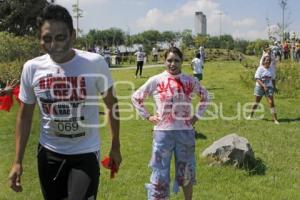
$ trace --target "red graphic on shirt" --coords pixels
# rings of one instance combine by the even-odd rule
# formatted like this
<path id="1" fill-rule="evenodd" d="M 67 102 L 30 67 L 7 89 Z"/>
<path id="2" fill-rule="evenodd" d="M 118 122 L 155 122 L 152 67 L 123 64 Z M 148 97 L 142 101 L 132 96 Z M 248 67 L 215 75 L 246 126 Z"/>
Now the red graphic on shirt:
<path id="1" fill-rule="evenodd" d="M 180 78 L 169 77 L 166 84 L 163 80 L 162 82 L 157 84 L 157 90 L 159 94 L 160 102 L 165 103 L 163 116 L 163 121 L 168 124 L 172 123 L 174 120 L 174 115 L 175 113 L 175 117 L 178 113 L 176 110 L 173 114 L 172 110 L 173 102 L 174 104 L 177 99 L 183 98 L 189 102 L 191 101 L 191 99 L 190 95 L 192 94 L 193 90 L 193 84 L 192 82 L 188 82 L 184 83 L 180 80 Z M 183 115 L 180 117 L 182 117 L 189 120 L 185 120 L 185 123 L 187 126 L 190 125 L 189 115 L 189 111 L 183 111 Z"/>
<path id="2" fill-rule="evenodd" d="M 40 89 L 47 89 L 51 90 L 51 94 L 54 99 L 61 101 L 73 101 L 84 100 L 86 95 L 86 91 L 85 78 L 83 77 L 46 77 L 39 80 L 39 85 Z"/>
<path id="3" fill-rule="evenodd" d="M 187 96 L 188 96 L 192 93 L 193 89 L 193 85 L 191 82 L 183 83 L 182 82 L 180 79 L 181 78 L 176 78 L 170 77 L 172 78 L 168 78 L 167 83 L 163 82 L 157 84 L 157 90 L 160 95 L 160 97 L 161 101 L 165 101 L 168 94 L 172 95 L 173 96 L 177 91 L 177 94 L 183 94 Z"/>
<path id="4" fill-rule="evenodd" d="M 70 111 L 74 108 L 78 107 L 78 104 L 84 100 L 87 94 L 86 89 L 85 77 L 55 77 L 49 76 L 51 77 L 44 77 L 39 80 L 39 88 L 43 91 L 39 98 L 44 113 L 58 115 L 56 114 L 65 115 L 70 115 Z M 55 103 L 55 106 L 52 105 Z"/>

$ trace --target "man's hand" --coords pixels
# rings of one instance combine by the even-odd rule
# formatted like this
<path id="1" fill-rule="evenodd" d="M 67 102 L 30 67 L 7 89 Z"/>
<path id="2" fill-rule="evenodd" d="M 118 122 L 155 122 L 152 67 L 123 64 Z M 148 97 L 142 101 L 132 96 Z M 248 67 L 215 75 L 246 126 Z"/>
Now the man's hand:
<path id="1" fill-rule="evenodd" d="M 120 165 L 122 161 L 122 157 L 121 155 L 120 148 L 116 148 L 112 147 L 110 151 L 110 154 L 109 155 L 112 160 L 112 163 L 113 161 L 115 165 L 117 170 L 118 170 Z"/>
<path id="2" fill-rule="evenodd" d="M 9 81 L 7 81 L 6 86 L 5 88 L 0 90 L 0 96 L 7 95 L 11 95 L 12 91 L 16 86 L 19 82 L 20 81 L 13 79 L 15 80 Z"/>
<path id="3" fill-rule="evenodd" d="M 21 181 L 21 177 L 23 170 L 22 165 L 20 164 L 13 164 L 12 168 L 9 175 L 10 188 L 16 192 L 21 192 L 22 190 Z"/>

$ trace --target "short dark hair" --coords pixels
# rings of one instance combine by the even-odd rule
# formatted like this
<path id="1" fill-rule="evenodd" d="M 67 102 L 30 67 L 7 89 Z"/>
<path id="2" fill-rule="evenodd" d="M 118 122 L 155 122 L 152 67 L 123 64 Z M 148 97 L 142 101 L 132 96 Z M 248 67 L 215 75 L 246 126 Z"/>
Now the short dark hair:
<path id="1" fill-rule="evenodd" d="M 171 53 L 171 52 L 179 56 L 182 62 L 183 60 L 183 55 L 179 48 L 175 47 L 171 47 L 165 51 L 164 58 L 166 59 L 169 53 Z"/>
<path id="2" fill-rule="evenodd" d="M 70 14 L 67 9 L 59 5 L 54 4 L 50 4 L 44 8 L 41 14 L 37 19 L 37 24 L 39 32 L 39 33 L 41 32 L 41 28 L 45 21 L 48 20 L 53 20 L 62 22 L 66 24 L 71 34 L 74 30 L 72 17 Z"/>
<path id="3" fill-rule="evenodd" d="M 200 59 L 201 58 L 201 54 L 198 52 L 196 55 L 196 57 Z"/>

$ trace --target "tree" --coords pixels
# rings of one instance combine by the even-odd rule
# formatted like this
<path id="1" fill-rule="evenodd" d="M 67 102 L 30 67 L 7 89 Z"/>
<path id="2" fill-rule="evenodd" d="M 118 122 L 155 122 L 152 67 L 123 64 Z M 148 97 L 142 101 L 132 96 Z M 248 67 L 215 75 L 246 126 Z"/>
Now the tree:
<path id="1" fill-rule="evenodd" d="M 213 37 L 209 37 L 207 43 L 207 47 L 210 48 L 220 48 L 220 40 L 219 36 L 211 36 Z"/>
<path id="2" fill-rule="evenodd" d="M 247 49 L 247 47 L 249 44 L 249 42 L 245 40 L 235 40 L 234 43 L 234 49 L 241 52 L 245 54 Z"/>
<path id="3" fill-rule="evenodd" d="M 174 42 L 178 40 L 178 37 L 179 33 L 174 32 L 170 31 L 165 31 L 161 33 L 161 41 L 159 42 L 167 42 L 169 43 Z"/>
<path id="4" fill-rule="evenodd" d="M 204 35 L 198 34 L 194 39 L 195 46 L 198 47 L 202 46 L 206 46 L 206 44 L 209 38 L 207 35 Z"/>
<path id="5" fill-rule="evenodd" d="M 116 46 L 121 45 L 125 43 L 125 34 L 121 29 L 117 28 L 111 28 L 107 30 L 105 31 L 107 31 L 107 35 L 111 36 L 109 37 L 110 41 L 109 42 L 109 46 L 114 46 L 112 45 Z"/>
<path id="6" fill-rule="evenodd" d="M 111 29 L 99 30 L 93 29 L 89 31 L 89 32 L 86 37 L 88 41 L 89 45 L 93 45 L 110 46 L 116 46 L 121 45 L 125 43 L 125 34 L 121 29 L 117 28 L 109 28 Z"/>
<path id="7" fill-rule="evenodd" d="M 220 48 L 233 50 L 234 46 L 234 40 L 231 35 L 221 35 L 220 37 L 220 41 L 221 45 L 220 43 Z"/>
<path id="8" fill-rule="evenodd" d="M 194 42 L 194 39 L 192 34 L 192 30 L 188 29 L 186 29 L 182 31 L 181 35 L 182 43 L 185 47 L 189 47 L 193 46 Z"/>
<path id="9" fill-rule="evenodd" d="M 50 4 L 45 0 L 33 0 L 29 1 L 19 0 L 5 0 L 0 3 L 0 31 L 6 31 L 12 33 L 19 36 L 26 35 L 32 35 L 36 33 L 37 29 L 36 23 L 36 19 L 41 13 L 44 7 Z"/>

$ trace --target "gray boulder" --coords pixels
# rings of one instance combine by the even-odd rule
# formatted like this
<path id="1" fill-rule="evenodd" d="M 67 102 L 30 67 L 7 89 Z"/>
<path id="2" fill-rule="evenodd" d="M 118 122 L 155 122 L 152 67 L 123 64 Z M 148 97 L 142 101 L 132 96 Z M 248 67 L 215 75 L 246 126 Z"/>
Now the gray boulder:
<path id="1" fill-rule="evenodd" d="M 254 153 L 252 149 L 250 144 L 246 138 L 238 136 L 237 134 L 230 134 L 216 141 L 210 146 L 202 152 L 202 156 L 205 157 L 210 157 L 214 159 L 216 161 L 221 164 L 234 164 L 232 165 L 237 166 L 241 167 L 246 165 L 250 163 L 254 160 Z"/>

